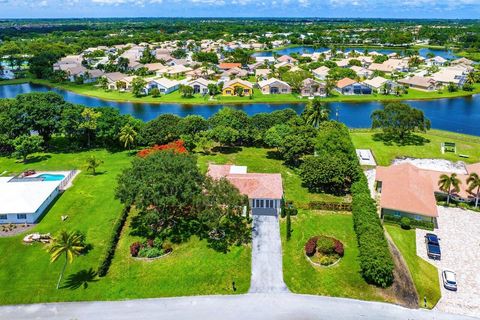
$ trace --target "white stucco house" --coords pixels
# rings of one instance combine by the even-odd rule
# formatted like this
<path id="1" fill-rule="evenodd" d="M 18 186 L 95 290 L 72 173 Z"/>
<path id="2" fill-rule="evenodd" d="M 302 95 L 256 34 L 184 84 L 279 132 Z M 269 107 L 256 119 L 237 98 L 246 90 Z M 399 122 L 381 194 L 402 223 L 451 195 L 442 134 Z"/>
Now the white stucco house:
<path id="1" fill-rule="evenodd" d="M 30 224 L 36 223 L 42 216 L 50 205 L 69 181 L 75 175 L 75 171 L 39 173 L 26 177 L 0 177 L 0 224 L 21 224 L 25 223 Z"/>
<path id="2" fill-rule="evenodd" d="M 209 93 L 208 85 L 213 84 L 216 82 L 202 78 L 198 78 L 187 83 L 187 85 L 193 88 L 194 94 L 200 94 L 204 95 Z"/>

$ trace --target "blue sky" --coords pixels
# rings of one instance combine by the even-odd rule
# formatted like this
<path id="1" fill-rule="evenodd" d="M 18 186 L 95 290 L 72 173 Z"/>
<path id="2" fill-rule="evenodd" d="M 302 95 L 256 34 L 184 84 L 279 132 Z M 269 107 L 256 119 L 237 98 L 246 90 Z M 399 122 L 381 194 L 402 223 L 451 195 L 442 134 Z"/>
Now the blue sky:
<path id="1" fill-rule="evenodd" d="M 333 17 L 370 17 L 393 18 L 480 18 L 480 0 L 0 0 L 0 18 L 23 18 L 90 17 L 199 17 Z"/>

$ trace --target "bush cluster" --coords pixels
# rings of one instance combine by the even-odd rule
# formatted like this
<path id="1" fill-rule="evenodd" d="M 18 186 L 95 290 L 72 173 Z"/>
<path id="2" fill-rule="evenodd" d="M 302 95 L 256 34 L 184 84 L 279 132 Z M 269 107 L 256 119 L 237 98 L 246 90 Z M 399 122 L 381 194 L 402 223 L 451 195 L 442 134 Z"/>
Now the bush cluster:
<path id="1" fill-rule="evenodd" d="M 146 241 L 142 242 L 134 242 L 130 247 L 130 253 L 132 257 L 153 258 L 158 257 L 164 254 L 171 252 L 172 248 L 170 243 L 161 241 L 160 239 L 156 238 L 155 240 L 151 239 L 147 239 Z"/>
<path id="2" fill-rule="evenodd" d="M 306 242 L 305 247 L 305 252 L 307 256 L 311 257 L 316 253 L 317 249 L 317 243 L 318 237 L 316 236 L 311 238 Z"/>
<path id="3" fill-rule="evenodd" d="M 392 284 L 393 280 L 393 273 L 394 265 L 378 214 L 375 202 L 371 197 L 366 178 L 363 175 L 359 180 L 352 185 L 352 208 L 353 220 L 359 248 L 359 255 L 361 271 L 363 278 L 369 283 L 382 287 L 386 287 Z"/>
<path id="4" fill-rule="evenodd" d="M 98 276 L 102 277 L 107 274 L 115 253 L 116 246 L 120 237 L 121 230 L 122 230 L 130 210 L 130 206 L 126 206 L 123 210 L 119 218 L 115 222 L 111 236 L 107 243 L 107 248 L 103 257 L 100 264 L 97 272 Z"/>

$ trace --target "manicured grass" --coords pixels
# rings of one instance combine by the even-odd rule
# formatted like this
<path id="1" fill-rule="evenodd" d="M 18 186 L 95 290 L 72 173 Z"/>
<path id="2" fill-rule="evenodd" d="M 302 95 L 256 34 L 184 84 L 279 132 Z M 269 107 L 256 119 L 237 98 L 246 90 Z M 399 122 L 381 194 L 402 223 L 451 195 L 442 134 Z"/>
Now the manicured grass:
<path id="1" fill-rule="evenodd" d="M 400 251 L 409 269 L 419 296 L 419 305 L 424 307 L 424 297 L 427 297 L 427 308 L 433 308 L 441 297 L 439 280 L 437 268 L 416 255 L 416 239 L 415 230 L 403 230 L 398 226 L 386 224 L 385 227 L 397 247 Z"/>
<path id="2" fill-rule="evenodd" d="M 218 95 L 211 101 L 208 96 L 195 95 L 193 98 L 183 98 L 178 90 L 172 93 L 155 98 L 151 96 L 139 97 L 135 97 L 131 92 L 106 91 L 91 84 L 84 84 L 80 85 L 73 83 L 55 83 L 45 80 L 25 78 L 27 79 L 20 79 L 1 81 L 0 85 L 5 84 L 15 84 L 29 82 L 46 85 L 62 89 L 71 91 L 78 94 L 95 97 L 112 101 L 123 101 L 143 103 L 156 103 L 160 104 L 165 103 L 196 104 L 237 104 L 260 103 L 305 103 L 309 101 L 307 98 L 302 98 L 296 94 L 283 94 L 265 95 L 261 93 L 259 89 L 255 88 L 253 97 L 246 96 L 242 97 L 233 96 L 231 97 Z M 409 89 L 408 93 L 399 96 L 375 94 L 367 95 L 351 95 L 345 96 L 332 91 L 332 96 L 321 99 L 326 102 L 350 102 L 383 101 L 418 100 L 422 100 L 459 97 L 480 93 L 480 84 L 475 84 L 473 91 L 469 92 L 461 90 L 454 92 L 449 92 L 446 90 L 439 92 L 425 92 L 412 89 Z"/>
<path id="3" fill-rule="evenodd" d="M 307 189 L 302 187 L 300 178 L 297 169 L 292 169 L 285 166 L 282 160 L 275 159 L 275 151 L 261 148 L 240 148 L 237 150 L 232 149 L 225 153 L 217 153 L 209 155 L 203 155 L 199 157 L 199 163 L 202 170 L 206 171 L 209 163 L 222 164 L 231 164 L 248 166 L 248 172 L 267 173 L 281 173 L 283 181 L 286 200 L 293 200 L 296 206 L 306 206 L 309 201 L 330 201 L 337 202 L 348 201 L 348 198 L 337 197 L 329 194 L 315 194 L 309 193 Z"/>
<path id="4" fill-rule="evenodd" d="M 361 276 L 358 257 L 359 253 L 351 215 L 343 213 L 324 213 L 313 211 L 301 210 L 297 216 L 292 218 L 292 226 L 293 232 L 290 240 L 286 242 L 286 224 L 284 218 L 281 225 L 283 256 L 284 279 L 290 290 L 296 293 L 325 295 L 341 297 L 347 297 L 368 300 L 377 300 L 384 301 L 385 297 L 381 295 L 381 290 L 366 283 Z M 310 237 L 322 234 L 334 237 L 341 241 L 345 248 L 345 254 L 338 264 L 330 267 L 313 267 L 304 255 L 304 245 Z"/>
<path id="5" fill-rule="evenodd" d="M 475 163 L 480 161 L 480 137 L 472 136 L 461 134 L 438 130 L 431 130 L 424 134 L 419 132 L 417 135 L 426 139 L 425 143 L 417 145 L 387 145 L 382 141 L 375 139 L 375 131 L 367 130 L 352 130 L 351 135 L 352 139 L 356 148 L 362 148 L 371 149 L 379 165 L 389 165 L 394 158 L 405 156 L 405 157 L 426 158 L 439 158 L 454 161 L 463 161 L 469 163 Z M 457 154 L 456 154 L 448 152 L 444 154 L 441 153 L 441 142 L 452 142 L 456 143 L 457 149 Z M 466 154 L 470 158 L 461 158 L 458 154 Z"/>
<path id="6" fill-rule="evenodd" d="M 47 170 L 59 170 L 82 168 L 87 157 L 93 154 L 106 162 L 99 169 L 99 175 L 92 176 L 83 172 L 74 180 L 74 186 L 66 191 L 56 202 L 43 219 L 31 232 L 50 233 L 55 234 L 62 229 L 83 231 L 86 235 L 87 242 L 93 245 L 93 249 L 86 255 L 77 258 L 72 265 L 68 265 L 64 278 L 74 277 L 72 284 L 78 288 L 54 289 L 63 263 L 50 264 L 48 254 L 42 244 L 27 245 L 22 244 L 23 235 L 5 238 L 0 238 L 0 251 L 2 255 L 0 262 L 0 286 L 2 290 L 0 297 L 0 304 L 11 304 L 62 301 L 97 300 L 111 300 L 165 296 L 233 293 L 231 286 L 232 281 L 236 281 L 237 293 L 244 293 L 249 289 L 251 250 L 247 246 L 233 248 L 229 254 L 218 253 L 206 247 L 206 242 L 193 239 L 175 248 L 174 252 L 169 256 L 153 262 L 136 261 L 129 256 L 129 245 L 137 239 L 129 235 L 129 229 L 125 229 L 114 258 L 109 274 L 104 278 L 90 277 L 87 271 L 96 271 L 106 248 L 106 243 L 111 234 L 114 222 L 122 211 L 122 206 L 114 197 L 116 178 L 122 169 L 130 166 L 131 156 L 128 152 L 110 153 L 103 150 L 98 151 L 38 155 L 34 162 L 26 164 L 17 163 L 12 159 L 0 157 L 0 171 L 19 172 L 26 169 Z M 60 221 L 62 215 L 69 215 L 65 222 Z"/>

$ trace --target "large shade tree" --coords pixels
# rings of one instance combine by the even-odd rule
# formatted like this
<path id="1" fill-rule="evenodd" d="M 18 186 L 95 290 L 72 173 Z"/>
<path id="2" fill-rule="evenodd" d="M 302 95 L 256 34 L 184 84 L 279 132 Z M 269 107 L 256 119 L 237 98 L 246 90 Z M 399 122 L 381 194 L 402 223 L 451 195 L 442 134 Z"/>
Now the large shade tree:
<path id="1" fill-rule="evenodd" d="M 398 102 L 393 102 L 385 105 L 382 109 L 376 110 L 371 114 L 372 124 L 372 129 L 382 129 L 385 135 L 392 138 L 398 138 L 401 142 L 413 132 L 417 131 L 424 132 L 430 129 L 430 120 L 425 117 L 423 111 L 411 107 L 407 104 Z"/>

